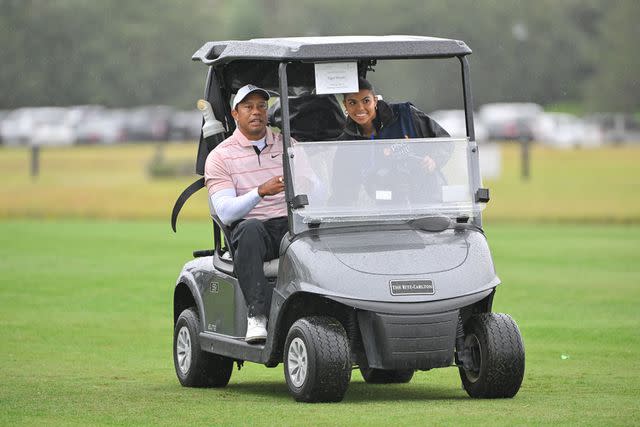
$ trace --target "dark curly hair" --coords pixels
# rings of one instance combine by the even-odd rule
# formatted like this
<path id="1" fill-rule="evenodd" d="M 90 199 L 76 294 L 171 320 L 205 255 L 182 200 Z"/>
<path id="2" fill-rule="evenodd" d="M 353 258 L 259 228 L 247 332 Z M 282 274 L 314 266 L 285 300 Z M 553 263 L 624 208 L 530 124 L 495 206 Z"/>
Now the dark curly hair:
<path id="1" fill-rule="evenodd" d="M 362 90 L 368 90 L 372 92 L 375 96 L 375 90 L 371 83 L 363 77 L 359 77 L 358 79 L 358 83 L 359 91 Z M 348 94 L 349 93 L 346 93 L 342 95 L 344 100 Z"/>

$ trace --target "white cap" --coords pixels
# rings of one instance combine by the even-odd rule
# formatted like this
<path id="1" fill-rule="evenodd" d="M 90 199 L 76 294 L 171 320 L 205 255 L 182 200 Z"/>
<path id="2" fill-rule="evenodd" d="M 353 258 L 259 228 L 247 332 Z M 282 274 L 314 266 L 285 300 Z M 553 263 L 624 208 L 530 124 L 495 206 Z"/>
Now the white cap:
<path id="1" fill-rule="evenodd" d="M 235 108 L 239 102 L 240 103 L 245 97 L 254 92 L 258 92 L 262 94 L 268 100 L 270 97 L 269 93 L 265 90 L 254 85 L 248 84 L 239 89 L 237 93 L 234 98 L 232 105 L 232 109 L 236 109 Z"/>

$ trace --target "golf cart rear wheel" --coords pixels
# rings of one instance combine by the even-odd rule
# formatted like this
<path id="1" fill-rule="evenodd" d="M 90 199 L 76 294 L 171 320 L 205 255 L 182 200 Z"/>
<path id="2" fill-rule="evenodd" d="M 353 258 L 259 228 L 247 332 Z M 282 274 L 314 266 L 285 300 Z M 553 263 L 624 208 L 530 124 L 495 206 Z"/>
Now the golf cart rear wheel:
<path id="1" fill-rule="evenodd" d="M 519 389 L 524 375 L 525 361 L 524 347 L 518 327 L 509 314 L 483 313 L 471 317 L 465 325 L 464 349 L 469 360 L 464 368 L 460 366 L 459 370 L 463 386 L 469 395 L 474 398 L 509 398 L 515 396 Z"/>
<path id="2" fill-rule="evenodd" d="M 284 372 L 288 388 L 296 401 L 305 402 L 337 402 L 342 400 L 347 389 L 351 376 L 351 370 L 350 349 L 347 335 L 342 325 L 334 318 L 319 316 L 301 318 L 293 324 L 288 333 L 284 349 Z"/>
<path id="3" fill-rule="evenodd" d="M 174 366 L 178 379 L 183 386 L 190 387 L 225 387 L 228 383 L 233 369 L 233 360 L 222 356 L 202 351 L 199 342 L 200 323 L 196 309 L 192 307 L 184 310 L 180 315 L 175 325 L 173 345 Z"/>
<path id="4" fill-rule="evenodd" d="M 414 369 L 386 370 L 366 367 L 361 365 L 360 370 L 363 378 L 367 383 L 374 384 L 381 384 L 404 383 L 410 382 L 414 374 Z"/>

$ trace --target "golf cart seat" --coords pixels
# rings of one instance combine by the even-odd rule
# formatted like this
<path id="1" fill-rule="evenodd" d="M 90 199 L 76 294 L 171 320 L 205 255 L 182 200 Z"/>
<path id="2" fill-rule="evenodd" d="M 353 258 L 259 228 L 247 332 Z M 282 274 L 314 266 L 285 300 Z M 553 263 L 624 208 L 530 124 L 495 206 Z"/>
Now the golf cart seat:
<path id="1" fill-rule="evenodd" d="M 219 270 L 230 275 L 235 276 L 233 258 L 233 249 L 226 243 L 231 241 L 231 229 L 220 220 L 216 213 L 213 205 L 209 196 L 208 200 L 210 213 L 214 226 L 214 252 L 213 259 L 214 267 Z M 264 262 L 263 267 L 264 273 L 266 278 L 274 278 L 278 276 L 279 258 Z M 224 247 L 223 245 L 222 236 L 224 236 Z"/>
<path id="2" fill-rule="evenodd" d="M 289 98 L 291 136 L 298 141 L 315 141 L 336 140 L 342 133 L 345 125 L 346 119 L 340 104 L 334 95 L 316 95 L 306 94 Z M 277 98 L 268 111 L 269 124 L 282 130 L 282 115 L 280 98 Z"/>

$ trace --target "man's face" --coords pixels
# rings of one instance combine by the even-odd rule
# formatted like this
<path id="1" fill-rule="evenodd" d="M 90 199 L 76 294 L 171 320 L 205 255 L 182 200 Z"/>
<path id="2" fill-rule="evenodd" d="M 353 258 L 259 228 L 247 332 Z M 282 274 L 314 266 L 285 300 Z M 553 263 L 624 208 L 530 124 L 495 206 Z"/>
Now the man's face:
<path id="1" fill-rule="evenodd" d="M 232 116 L 236 120 L 238 128 L 248 139 L 255 140 L 261 139 L 266 133 L 268 103 L 260 93 L 251 93 L 240 102 L 232 112 Z"/>

